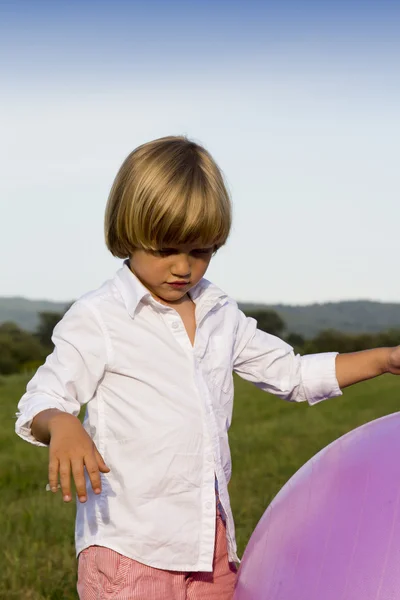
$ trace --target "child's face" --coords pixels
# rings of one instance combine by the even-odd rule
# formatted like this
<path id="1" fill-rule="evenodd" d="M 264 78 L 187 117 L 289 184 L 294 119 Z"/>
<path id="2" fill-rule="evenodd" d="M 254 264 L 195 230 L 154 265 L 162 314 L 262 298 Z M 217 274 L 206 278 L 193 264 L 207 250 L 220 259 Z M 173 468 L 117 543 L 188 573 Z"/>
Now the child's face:
<path id="1" fill-rule="evenodd" d="M 201 280 L 207 269 L 214 251 L 213 247 L 203 247 L 196 245 L 188 245 L 171 248 L 162 248 L 156 251 L 137 249 L 130 258 L 130 268 L 155 298 L 169 304 L 178 302 L 186 296 L 187 292 Z"/>

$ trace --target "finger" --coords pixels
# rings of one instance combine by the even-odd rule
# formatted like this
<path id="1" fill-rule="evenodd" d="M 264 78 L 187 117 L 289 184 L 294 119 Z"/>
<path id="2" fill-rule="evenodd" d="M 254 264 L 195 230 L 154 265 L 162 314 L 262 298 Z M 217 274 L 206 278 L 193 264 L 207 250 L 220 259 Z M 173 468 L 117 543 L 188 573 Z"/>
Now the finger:
<path id="1" fill-rule="evenodd" d="M 110 471 L 110 469 L 106 464 L 103 458 L 99 452 L 96 447 L 94 448 L 95 452 L 95 456 L 99 470 L 104 473 L 106 473 Z"/>
<path id="2" fill-rule="evenodd" d="M 82 458 L 81 458 L 71 460 L 71 465 L 72 473 L 75 484 L 76 492 L 80 502 L 84 502 L 87 500 L 87 496 L 86 483 L 84 471 L 84 463 Z"/>
<path id="3" fill-rule="evenodd" d="M 97 494 L 101 493 L 101 479 L 98 465 L 96 459 L 95 454 L 91 453 L 90 455 L 85 456 L 85 465 L 91 484 L 93 491 Z"/>
<path id="4" fill-rule="evenodd" d="M 54 457 L 54 458 L 51 457 L 49 461 L 48 475 L 48 479 L 50 490 L 53 492 L 57 492 L 58 488 L 59 463 L 58 459 Z"/>
<path id="5" fill-rule="evenodd" d="M 71 494 L 70 475 L 70 469 L 71 467 L 69 459 L 65 460 L 60 460 L 60 466 L 59 470 L 60 476 L 60 481 L 62 492 L 64 502 L 69 502 L 72 498 Z"/>

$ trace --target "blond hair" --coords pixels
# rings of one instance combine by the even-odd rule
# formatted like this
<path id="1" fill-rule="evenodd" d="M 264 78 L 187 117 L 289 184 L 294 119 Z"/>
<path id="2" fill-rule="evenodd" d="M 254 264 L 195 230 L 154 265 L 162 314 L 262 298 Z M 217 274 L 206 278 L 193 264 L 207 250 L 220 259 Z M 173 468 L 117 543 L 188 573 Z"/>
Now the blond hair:
<path id="1" fill-rule="evenodd" d="M 107 246 L 113 255 L 122 258 L 130 257 L 136 248 L 153 250 L 194 243 L 202 247 L 213 247 L 217 249 L 225 243 L 228 237 L 231 225 L 231 203 L 221 172 L 211 156 L 203 147 L 183 137 L 175 137 L 171 136 L 155 140 L 138 147 L 124 161 L 115 179 L 110 192 L 105 213 L 105 237 Z"/>

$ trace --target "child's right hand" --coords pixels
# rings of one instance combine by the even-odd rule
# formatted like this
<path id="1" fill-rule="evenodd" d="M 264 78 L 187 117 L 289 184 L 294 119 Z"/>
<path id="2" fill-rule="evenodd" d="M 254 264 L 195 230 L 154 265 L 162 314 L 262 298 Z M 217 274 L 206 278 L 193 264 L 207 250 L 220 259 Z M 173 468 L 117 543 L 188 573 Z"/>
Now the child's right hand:
<path id="1" fill-rule="evenodd" d="M 53 415 L 48 424 L 48 430 L 50 435 L 49 452 L 49 484 L 51 491 L 56 492 L 58 488 L 58 480 L 59 478 L 64 502 L 68 502 L 72 500 L 71 489 L 71 470 L 74 480 L 77 494 L 80 502 L 85 502 L 87 498 L 86 482 L 83 469 L 86 468 L 94 493 L 101 494 L 101 482 L 100 473 L 106 473 L 110 471 L 96 447 L 93 441 L 87 433 L 78 418 L 70 414 L 57 411 L 57 414 Z"/>

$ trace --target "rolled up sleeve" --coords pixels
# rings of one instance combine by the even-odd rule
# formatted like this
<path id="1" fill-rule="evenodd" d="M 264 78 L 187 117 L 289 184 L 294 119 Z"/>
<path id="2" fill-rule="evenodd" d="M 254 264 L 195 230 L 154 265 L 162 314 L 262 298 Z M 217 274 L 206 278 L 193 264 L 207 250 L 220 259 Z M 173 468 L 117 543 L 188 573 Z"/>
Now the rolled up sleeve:
<path id="1" fill-rule="evenodd" d="M 301 356 L 301 371 L 302 385 L 304 392 L 304 398 L 311 406 L 323 400 L 342 395 L 342 392 L 339 386 L 336 375 L 336 360 L 337 352 L 328 352 L 316 354 Z"/>
<path id="2" fill-rule="evenodd" d="M 35 439 L 31 431 L 32 421 L 36 415 L 45 410 L 55 408 L 78 416 L 82 405 L 90 401 L 93 397 L 99 382 L 103 377 L 109 357 L 109 348 L 100 316 L 82 300 L 73 305 L 54 329 L 52 340 L 55 346 L 52 354 L 48 356 L 44 365 L 40 367 L 27 386 L 26 392 L 19 402 L 15 430 L 21 438 L 35 445 L 43 446 L 43 444 Z"/>
<path id="3" fill-rule="evenodd" d="M 238 323 L 233 361 L 233 370 L 241 377 L 253 383 L 261 389 L 288 401 L 297 402 L 307 401 L 311 405 L 332 397 L 338 396 L 342 394 L 337 381 L 335 363 L 337 353 L 325 353 L 301 356 L 295 355 L 292 347 L 277 337 L 257 329 L 257 324 L 255 320 L 246 316 L 239 310 Z"/>

